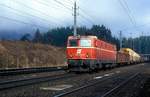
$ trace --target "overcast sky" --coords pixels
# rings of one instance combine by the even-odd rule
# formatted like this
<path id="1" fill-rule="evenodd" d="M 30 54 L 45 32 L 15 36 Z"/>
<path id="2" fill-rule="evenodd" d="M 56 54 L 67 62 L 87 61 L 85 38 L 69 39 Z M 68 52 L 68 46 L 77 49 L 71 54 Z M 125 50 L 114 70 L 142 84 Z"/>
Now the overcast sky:
<path id="1" fill-rule="evenodd" d="M 96 24 L 104 24 L 104 25 L 112 30 L 114 36 L 118 37 L 118 33 L 121 29 L 122 31 L 124 36 L 140 36 L 142 31 L 145 35 L 150 35 L 149 31 L 150 25 L 150 0 L 77 0 L 78 12 L 78 17 L 77 22 L 78 26 L 84 26 L 91 27 L 91 25 Z M 15 31 L 19 33 L 30 32 L 34 32 L 36 28 L 40 28 L 41 31 L 46 31 L 50 28 L 58 27 L 59 26 L 69 26 L 73 25 L 73 18 L 72 13 L 73 13 L 72 9 L 74 0 L 0 0 L 0 33 L 4 33 L 2 32 L 5 31 L 11 32 Z"/>

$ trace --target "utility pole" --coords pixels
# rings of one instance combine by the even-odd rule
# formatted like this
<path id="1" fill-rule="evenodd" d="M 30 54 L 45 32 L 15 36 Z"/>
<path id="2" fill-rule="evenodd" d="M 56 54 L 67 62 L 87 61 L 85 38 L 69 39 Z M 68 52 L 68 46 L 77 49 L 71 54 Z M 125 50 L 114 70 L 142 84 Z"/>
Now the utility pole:
<path id="1" fill-rule="evenodd" d="M 73 13 L 74 17 L 74 36 L 77 36 L 77 14 L 76 9 L 77 11 L 76 0 L 74 3 L 74 15 Z"/>
<path id="2" fill-rule="evenodd" d="M 122 48 L 122 31 L 120 31 L 120 48 Z"/>
<path id="3" fill-rule="evenodd" d="M 142 44 L 141 40 L 142 42 L 143 33 L 142 31 L 142 34 L 140 36 L 138 42 L 139 40 L 139 53 L 142 53 L 141 49 L 143 48 L 141 48 L 142 46 L 141 42 Z"/>
<path id="4" fill-rule="evenodd" d="M 130 33 L 131 37 L 131 49 L 133 49 L 133 43 L 132 32 Z"/>

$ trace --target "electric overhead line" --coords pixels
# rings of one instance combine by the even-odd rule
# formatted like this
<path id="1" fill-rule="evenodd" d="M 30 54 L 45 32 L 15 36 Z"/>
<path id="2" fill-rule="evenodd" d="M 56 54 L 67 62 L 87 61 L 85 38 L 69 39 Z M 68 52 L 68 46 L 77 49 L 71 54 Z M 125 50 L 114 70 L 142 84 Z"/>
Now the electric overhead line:
<path id="1" fill-rule="evenodd" d="M 17 3 L 22 5 L 27 8 L 35 11 L 49 18 L 49 14 L 46 14 L 46 13 L 33 8 L 22 3 L 17 1 L 14 1 Z M 55 24 L 57 25 L 57 23 L 53 22 L 55 21 L 49 20 L 50 21 Z M 50 17 L 54 19 L 54 17 L 50 16 Z"/>
<path id="2" fill-rule="evenodd" d="M 65 2 L 72 5 L 74 3 L 72 2 L 71 2 L 69 0 L 65 1 Z"/>
<path id="3" fill-rule="evenodd" d="M 64 4 L 71 8 L 74 3 L 66 1 L 67 0 L 62 1 L 64 2 Z"/>
<path id="4" fill-rule="evenodd" d="M 86 11 L 81 8 L 80 9 L 83 13 L 87 14 L 87 16 L 90 18 L 94 18 L 90 15 L 86 13 Z"/>
<path id="5" fill-rule="evenodd" d="M 125 31 L 129 29 L 135 29 L 143 27 L 149 24 L 150 24 L 150 22 L 148 22 L 148 23 L 140 25 L 138 25 L 135 27 L 133 27 L 122 29 L 122 31 Z"/>
<path id="6" fill-rule="evenodd" d="M 64 7 L 69 10 L 72 11 L 72 9 L 65 5 L 61 2 L 57 0 L 53 0 Z"/>
<path id="7" fill-rule="evenodd" d="M 14 21 L 15 22 L 24 24 L 33 26 L 34 27 L 40 27 L 46 29 L 44 28 L 48 29 L 48 27 L 46 27 L 39 25 L 34 24 L 23 21 L 15 19 L 10 18 L 8 17 L 0 16 L 0 18 L 5 19 L 10 21 Z"/>
<path id="8" fill-rule="evenodd" d="M 87 18 L 85 17 L 87 20 L 93 24 L 95 23 L 92 21 L 91 17 L 92 18 L 92 16 L 91 16 L 85 12 L 83 9 L 80 8 L 80 9 L 83 12 L 83 14 L 85 14 L 86 16 L 88 16 Z M 90 17 L 88 18 L 88 17 Z"/>
<path id="9" fill-rule="evenodd" d="M 52 0 L 56 3 L 54 4 L 58 4 L 56 5 L 57 7 L 61 8 L 63 7 L 59 7 L 62 6 L 70 10 L 71 12 L 72 5 L 73 3 L 70 5 L 70 3 L 65 3 L 65 4 L 57 0 L 58 1 Z M 48 5 L 49 3 L 49 1 L 43 0 L 45 3 L 46 4 Z M 65 5 L 68 4 L 69 4 L 69 5 Z M 49 6 L 50 6 L 50 5 L 49 4 Z M 60 6 L 58 6 L 58 5 L 59 5 Z"/>
<path id="10" fill-rule="evenodd" d="M 126 6 L 126 7 L 132 18 L 135 26 L 136 26 L 136 21 L 134 16 L 131 11 L 131 10 L 128 5 L 126 1 L 127 0 L 123 0 L 123 1 Z"/>
<path id="11" fill-rule="evenodd" d="M 17 3 L 21 4 L 22 5 L 25 6 L 27 8 L 31 9 L 31 10 L 37 11 L 38 13 L 41 13 L 44 14 L 45 16 L 48 16 L 48 14 L 46 14 L 44 12 L 42 12 L 36 9 L 34 9 L 20 2 L 17 1 Z M 53 0 L 62 6 L 65 7 L 67 9 L 72 12 L 72 9 L 62 3 L 63 3 L 57 0 Z M 86 20 L 87 22 L 90 22 L 90 23 L 95 24 L 90 20 L 84 14 L 81 14 L 81 17 Z M 48 4 L 45 3 L 39 3 L 49 7 Z M 57 24 L 53 22 L 54 24 Z M 52 22 L 52 21 L 51 21 Z"/>
<path id="12" fill-rule="evenodd" d="M 150 24 L 150 22 L 147 22 L 147 23 L 140 25 L 135 26 L 137 27 L 128 27 L 121 30 L 122 31 L 127 31 L 131 29 L 134 29 L 141 28 Z M 119 29 L 118 31 L 120 31 Z M 141 32 L 143 32 L 142 30 Z"/>
<path id="13" fill-rule="evenodd" d="M 129 18 L 129 19 L 133 25 L 136 28 L 137 25 L 136 25 L 136 21 L 134 15 L 132 13 L 127 3 L 125 0 L 123 0 L 123 3 L 121 2 L 121 0 L 118 0 L 120 4 L 123 7 L 124 11 L 126 12 Z M 140 31 L 136 29 L 135 30 Z M 123 4 L 123 3 L 125 3 Z M 125 6 L 124 5 L 125 4 Z M 126 7 L 125 6 L 126 6 Z"/>
<path id="14" fill-rule="evenodd" d="M 35 15 L 29 14 L 31 13 L 24 12 L 21 10 L 16 9 L 12 7 L 8 6 L 4 4 L 0 4 L 0 6 L 2 6 L 10 9 L 17 12 L 24 14 L 28 16 L 31 16 L 32 18 L 36 17 L 40 19 L 41 20 L 45 21 L 46 22 L 50 20 L 48 20 Z M 47 24 L 50 25 L 52 24 Z"/>
<path id="15" fill-rule="evenodd" d="M 129 18 L 130 21 L 135 27 L 135 23 L 127 9 L 124 5 L 121 0 L 118 0 L 118 1 L 126 13 Z"/>
<path id="16" fill-rule="evenodd" d="M 72 8 L 71 10 L 68 6 L 65 5 L 61 2 L 57 0 L 53 0 L 64 7 L 72 12 Z M 95 24 L 90 20 L 83 14 L 79 15 L 88 22 L 91 22 L 89 23 Z"/>
<path id="17" fill-rule="evenodd" d="M 67 6 L 61 2 L 57 0 L 53 0 L 54 2 L 60 6 L 62 6 L 66 9 L 68 10 L 64 11 L 62 11 L 68 14 L 66 11 L 71 12 L 72 12 L 72 10 L 70 6 Z M 47 2 L 45 6 L 49 6 L 48 5 L 49 2 L 44 0 L 46 2 Z M 57 7 L 58 7 L 58 6 L 57 5 Z M 61 9 L 62 9 L 62 8 L 61 7 Z M 70 15 L 71 15 L 71 14 L 70 13 Z"/>
<path id="18" fill-rule="evenodd" d="M 37 2 L 38 2 L 43 5 L 48 7 L 49 8 L 57 9 L 55 8 L 59 9 L 63 9 L 62 8 L 58 6 L 56 7 L 57 6 L 53 7 L 55 6 L 51 6 L 47 3 L 49 2 L 42 2 L 37 0 Z M 64 11 L 63 12 L 63 13 L 67 13 L 68 15 L 68 12 Z M 44 1 L 45 0 L 43 0 L 43 1 Z M 67 11 L 68 11 L 68 10 L 67 9 Z M 70 11 L 69 10 L 69 12 L 70 12 Z"/>
<path id="19" fill-rule="evenodd" d="M 57 1 L 53 0 L 55 3 L 59 4 L 60 6 L 63 6 L 65 9 L 67 9 L 68 12 L 72 12 L 73 11 L 73 9 L 69 8 L 70 6 L 66 6 L 66 5 L 59 1 L 57 2 Z M 44 1 L 46 5 L 45 6 L 50 6 L 48 5 L 49 2 L 44 0 Z M 83 22 L 81 22 L 82 20 L 78 21 L 80 24 L 83 24 Z M 73 4 L 73 1 L 71 5 Z M 59 3 L 58 2 L 59 2 Z M 66 11 L 65 11 L 66 12 Z"/>
<path id="20" fill-rule="evenodd" d="M 56 10 L 57 7 L 58 9 L 62 9 L 62 7 L 59 6 L 63 6 L 54 1 L 55 4 L 53 4 L 54 6 L 50 6 L 48 1 L 45 1 L 43 0 L 43 2 L 37 0 L 37 2 L 39 2 L 41 4 L 50 8 L 54 8 Z M 66 11 L 62 11 L 63 13 L 69 14 L 70 13 L 70 10 L 67 9 Z M 61 22 L 64 22 L 69 24 L 69 22 L 66 22 L 65 20 L 62 20 Z M 58 4 L 57 6 L 56 4 Z M 54 6 L 55 6 L 55 7 Z M 68 12 L 67 11 L 68 11 Z M 70 14 L 71 15 L 71 14 Z"/>
<path id="21" fill-rule="evenodd" d="M 84 14 L 80 14 L 80 16 L 88 22 L 93 25 L 94 23 L 94 22 L 88 19 Z"/>
<path id="22" fill-rule="evenodd" d="M 90 17 L 83 9 L 79 8 L 81 13 L 80 14 L 79 16 L 83 18 L 85 20 L 87 20 L 85 21 L 90 23 L 93 24 L 95 23 L 89 18 Z M 87 17 L 87 16 L 88 16 L 89 17 Z"/>
<path id="23" fill-rule="evenodd" d="M 17 12 L 18 13 L 10 11 L 12 14 L 19 16 L 22 18 L 23 16 L 23 18 L 27 18 L 27 17 Z"/>
<path id="24" fill-rule="evenodd" d="M 73 5 L 74 2 L 72 0 L 68 0 L 69 3 L 70 1 Z"/>
<path id="25" fill-rule="evenodd" d="M 90 20 L 85 16 L 85 15 L 81 13 L 80 16 L 87 21 L 93 23 L 91 24 L 95 24 Z M 53 0 L 55 1 L 63 6 L 69 10 L 73 11 L 71 9 L 67 7 L 62 3 L 57 0 Z"/>
<path id="26" fill-rule="evenodd" d="M 130 9 L 126 1 L 127 0 L 122 0 L 124 3 L 126 7 L 128 12 L 129 12 L 129 16 L 130 15 L 132 19 L 134 24 L 133 23 L 134 27 L 138 26 L 136 24 L 136 22 L 135 18 Z M 135 29 L 136 31 L 143 32 L 141 31 L 138 29 L 139 30 Z"/>
<path id="27" fill-rule="evenodd" d="M 139 32 L 141 32 L 141 31 L 137 29 L 136 24 L 136 22 L 135 18 L 132 14 L 130 9 L 126 1 L 124 0 L 123 1 L 122 3 L 122 0 L 118 0 L 118 1 L 126 13 L 129 18 L 130 22 L 132 23 L 134 28 L 136 28 L 135 30 Z M 131 33 L 131 38 L 132 36 L 132 31 Z M 125 4 L 125 5 L 124 6 L 124 4 Z"/>

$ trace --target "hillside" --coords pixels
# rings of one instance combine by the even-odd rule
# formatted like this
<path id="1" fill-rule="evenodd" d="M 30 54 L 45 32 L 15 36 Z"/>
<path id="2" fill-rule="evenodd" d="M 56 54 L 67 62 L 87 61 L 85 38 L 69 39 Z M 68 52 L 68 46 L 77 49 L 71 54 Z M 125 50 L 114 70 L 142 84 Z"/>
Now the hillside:
<path id="1" fill-rule="evenodd" d="M 46 45 L 37 43 L 36 44 L 27 42 L 13 41 L 0 41 L 0 68 L 14 68 L 19 67 L 17 68 L 31 67 L 35 67 L 56 66 L 61 66 L 65 64 L 65 50 L 64 48 L 56 47 L 50 45 Z"/>

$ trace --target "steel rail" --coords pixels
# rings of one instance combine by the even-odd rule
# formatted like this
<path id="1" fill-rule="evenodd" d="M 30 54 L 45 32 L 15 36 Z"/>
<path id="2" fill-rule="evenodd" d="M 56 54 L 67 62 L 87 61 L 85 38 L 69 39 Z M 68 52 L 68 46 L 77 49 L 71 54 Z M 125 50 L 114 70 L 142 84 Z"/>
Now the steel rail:
<path id="1" fill-rule="evenodd" d="M 80 90 L 88 87 L 93 86 L 101 82 L 103 82 L 107 80 L 113 78 L 109 76 L 109 77 L 106 78 L 92 83 L 79 87 L 70 91 L 65 92 L 54 96 L 55 97 L 62 97 L 70 94 L 76 92 Z M 128 82 L 128 81 L 138 75 L 140 73 L 137 73 L 135 74 L 129 78 L 129 79 L 122 83 L 118 86 L 114 88 L 112 89 L 114 90 L 109 91 L 110 93 L 114 91 L 116 89 Z M 102 96 L 100 97 L 105 97 L 106 94 L 105 94 Z M 107 93 L 108 95 L 108 92 Z"/>
<path id="2" fill-rule="evenodd" d="M 77 76 L 78 75 L 72 74 L 61 74 L 61 75 L 47 76 L 41 77 L 29 78 L 17 80 L 13 80 L 9 81 L 0 82 L 0 91 L 7 89 L 18 87 L 23 86 L 32 85 L 30 84 L 35 84 L 48 81 L 51 81 L 63 79 Z"/>
<path id="3" fill-rule="evenodd" d="M 65 70 L 66 67 L 40 67 L 38 68 L 29 68 L 15 69 L 6 69 L 0 70 L 0 76 L 4 76 L 15 75 L 25 74 L 34 73 L 46 72 L 50 72 L 57 71 Z"/>
<path id="4" fill-rule="evenodd" d="M 138 75 L 139 75 L 139 72 L 135 74 L 130 77 L 126 80 L 121 83 L 117 86 L 113 88 L 112 89 L 101 96 L 99 97 L 107 97 L 108 96 L 116 90 L 123 86 L 127 83 Z"/>
<path id="5" fill-rule="evenodd" d="M 94 85 L 104 81 L 111 78 L 112 77 L 107 77 L 107 78 L 94 82 L 80 87 L 67 92 L 62 93 L 54 96 L 55 97 L 62 97 L 67 95 L 78 91 L 85 88 L 92 86 L 94 86 Z"/>

